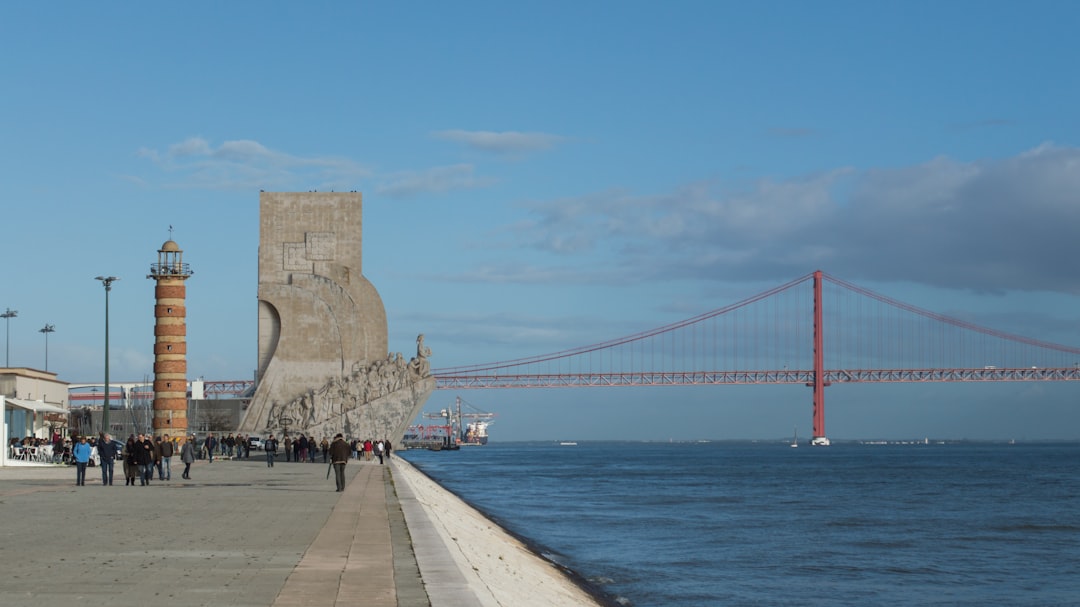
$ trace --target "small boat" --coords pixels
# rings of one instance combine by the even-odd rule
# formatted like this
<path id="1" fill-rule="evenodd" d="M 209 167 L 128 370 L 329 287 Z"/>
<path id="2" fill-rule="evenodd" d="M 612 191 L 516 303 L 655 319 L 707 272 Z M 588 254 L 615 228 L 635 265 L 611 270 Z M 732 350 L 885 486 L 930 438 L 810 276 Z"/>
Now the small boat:
<path id="1" fill-rule="evenodd" d="M 578 442 L 568 441 L 563 441 L 559 442 L 560 446 L 576 446 Z"/>
<path id="2" fill-rule="evenodd" d="M 797 432 L 797 428 L 796 426 L 793 441 L 791 442 L 790 447 L 795 448 L 799 447 L 798 446 Z"/>

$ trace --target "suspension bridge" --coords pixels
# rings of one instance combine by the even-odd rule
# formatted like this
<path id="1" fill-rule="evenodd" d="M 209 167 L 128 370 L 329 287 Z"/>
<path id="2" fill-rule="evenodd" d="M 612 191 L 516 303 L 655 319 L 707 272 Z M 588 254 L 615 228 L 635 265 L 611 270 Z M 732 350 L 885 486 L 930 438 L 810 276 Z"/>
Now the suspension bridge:
<path id="1" fill-rule="evenodd" d="M 825 427 L 825 388 L 835 384 L 873 382 L 973 382 L 1070 381 L 1080 379 L 1080 349 L 1003 332 L 915 307 L 817 271 L 733 304 L 682 321 L 608 341 L 557 352 L 512 360 L 433 369 L 438 389 L 470 389 L 763 384 L 800 384 L 812 389 L 813 444 L 828 445 Z M 203 388 L 208 397 L 245 394 L 252 388 L 252 381 L 206 381 Z"/>

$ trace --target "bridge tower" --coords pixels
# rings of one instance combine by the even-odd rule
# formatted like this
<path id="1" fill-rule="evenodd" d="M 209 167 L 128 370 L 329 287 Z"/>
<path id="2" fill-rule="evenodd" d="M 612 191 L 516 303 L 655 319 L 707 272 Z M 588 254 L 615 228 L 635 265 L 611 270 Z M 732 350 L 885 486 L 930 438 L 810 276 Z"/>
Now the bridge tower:
<path id="1" fill-rule="evenodd" d="M 188 264 L 182 261 L 183 250 L 170 238 L 158 251 L 158 262 L 152 264 L 148 278 L 156 281 L 155 294 L 154 396 L 152 425 L 155 436 L 167 434 L 172 438 L 186 436 L 188 432 L 187 409 L 186 346 L 186 291 L 185 282 L 192 274 Z"/>
<path id="2" fill-rule="evenodd" d="M 814 345 L 813 350 L 814 378 L 811 386 L 813 390 L 813 413 L 811 446 L 828 446 L 830 442 L 825 433 L 824 388 L 829 385 L 824 378 L 822 288 L 822 271 L 818 270 L 813 273 L 813 282 L 814 304 L 813 315 Z"/>

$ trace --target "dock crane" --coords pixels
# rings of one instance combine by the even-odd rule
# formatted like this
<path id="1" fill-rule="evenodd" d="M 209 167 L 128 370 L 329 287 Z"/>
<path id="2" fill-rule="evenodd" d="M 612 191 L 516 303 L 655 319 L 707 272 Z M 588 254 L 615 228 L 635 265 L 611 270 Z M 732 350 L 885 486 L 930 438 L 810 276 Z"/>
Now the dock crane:
<path id="1" fill-rule="evenodd" d="M 456 438 L 457 445 L 483 445 L 487 443 L 487 427 L 492 424 L 496 414 L 483 411 L 457 397 L 454 406 L 442 409 L 436 413 L 424 413 L 423 417 L 429 419 L 442 419 L 451 428 L 451 432 Z M 463 404 L 473 410 L 462 412 Z M 473 420 L 467 423 L 463 420 Z"/>

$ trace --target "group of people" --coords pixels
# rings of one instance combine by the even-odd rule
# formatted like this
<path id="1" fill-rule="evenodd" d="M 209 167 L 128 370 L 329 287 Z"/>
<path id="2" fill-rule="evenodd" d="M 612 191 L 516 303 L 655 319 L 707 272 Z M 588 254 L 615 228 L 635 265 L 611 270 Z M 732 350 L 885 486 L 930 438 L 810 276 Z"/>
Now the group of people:
<path id="1" fill-rule="evenodd" d="M 333 444 L 325 436 L 321 442 L 316 441 L 315 437 L 302 435 L 295 439 L 285 434 L 281 443 L 286 457 L 286 462 L 307 462 L 314 463 L 319 452 L 321 451 L 323 464 L 329 460 Z M 268 467 L 273 467 L 280 443 L 272 433 L 263 445 Z"/>
<path id="2" fill-rule="evenodd" d="M 54 432 L 51 438 L 45 438 L 33 436 L 28 436 L 21 439 L 17 438 L 10 438 L 8 444 L 9 453 L 15 454 L 17 450 L 30 448 L 37 449 L 51 447 L 51 460 L 55 463 L 69 463 L 71 459 L 73 443 L 72 439 L 63 437 L 59 433 Z"/>
<path id="3" fill-rule="evenodd" d="M 384 457 L 389 457 L 392 449 L 391 442 L 387 439 L 383 439 L 375 441 L 368 439 L 363 441 L 353 440 L 350 445 L 352 454 L 354 458 L 370 461 L 377 457 L 380 464 L 384 464 Z"/>
<path id="4" fill-rule="evenodd" d="M 339 433 L 329 447 L 330 453 L 330 460 L 335 472 L 336 492 L 343 492 L 345 488 L 345 467 L 350 459 L 356 459 L 363 457 L 369 462 L 372 458 L 372 454 L 377 454 L 381 465 L 385 457 L 389 457 L 391 449 L 390 441 L 385 439 L 376 441 L 366 440 L 362 442 L 355 440 L 348 442 L 344 440 L 343 435 Z"/>
<path id="5" fill-rule="evenodd" d="M 237 459 L 246 459 L 250 457 L 252 437 L 244 434 L 229 434 L 220 438 L 215 437 L 213 433 L 209 433 L 198 452 L 199 459 L 206 458 L 212 464 L 215 454 L 222 458 Z"/>
<path id="6" fill-rule="evenodd" d="M 302 435 L 295 440 L 286 433 L 280 442 L 272 433 L 263 444 L 268 467 L 273 467 L 279 447 L 283 447 L 287 462 L 315 462 L 319 452 L 323 463 L 334 463 L 334 443 L 324 437 L 320 443 L 315 438 Z M 355 439 L 346 442 L 342 434 L 337 434 L 335 441 L 339 435 L 347 448 L 346 459 L 363 459 L 371 462 L 376 456 L 380 464 L 384 464 L 384 458 L 389 457 L 392 449 L 391 442 L 387 439 L 374 440 L 369 439 L 362 441 Z"/>
<path id="7" fill-rule="evenodd" d="M 109 433 L 101 433 L 96 439 L 80 436 L 72 442 L 71 455 L 77 470 L 77 486 L 85 486 L 86 469 L 90 463 L 94 446 L 97 450 L 103 485 L 113 485 L 115 462 L 120 459 L 126 486 L 134 486 L 137 478 L 141 486 L 149 486 L 156 473 L 158 481 L 171 481 L 171 460 L 177 452 L 184 467 L 181 478 L 190 479 L 191 466 L 197 458 L 196 440 L 194 435 L 175 441 L 167 434 L 156 436 L 146 434 L 130 435 L 121 448 Z M 304 462 L 315 462 L 317 454 L 321 453 L 323 464 L 328 462 L 333 466 L 339 491 L 344 491 L 344 467 L 350 459 L 377 460 L 382 465 L 393 449 L 388 439 L 346 441 L 340 432 L 332 441 L 324 437 L 321 441 L 302 435 L 294 439 L 286 434 L 282 441 L 287 461 Z M 220 449 L 223 456 L 246 458 L 250 453 L 250 438 L 243 435 L 230 435 L 219 440 L 210 432 L 200 448 L 212 464 L 214 452 Z M 273 467 L 280 443 L 273 434 L 263 443 L 268 467 Z"/>
<path id="8" fill-rule="evenodd" d="M 302 434 L 295 438 L 291 437 L 286 433 L 281 440 L 284 450 L 286 461 L 315 463 L 320 454 L 323 464 L 328 461 L 331 440 L 324 436 L 320 442 L 313 436 L 306 436 Z"/>
<path id="9" fill-rule="evenodd" d="M 85 486 L 86 469 L 90 462 L 95 446 L 103 485 L 113 486 L 116 460 L 120 460 L 126 485 L 134 486 L 137 478 L 141 486 L 148 486 L 156 473 L 159 481 L 171 481 L 171 460 L 178 451 L 181 461 L 184 465 L 183 478 L 190 479 L 190 466 L 195 460 L 194 436 L 186 437 L 179 447 L 167 434 L 154 437 L 148 434 L 131 434 L 121 448 L 109 433 L 101 433 L 97 439 L 88 439 L 84 434 L 73 442 L 72 455 L 77 471 L 77 486 Z"/>
<path id="10" fill-rule="evenodd" d="M 137 478 L 141 486 L 148 486 L 156 473 L 159 481 L 171 481 L 171 461 L 177 450 L 176 444 L 167 434 L 153 437 L 149 435 L 140 434 L 129 436 L 120 454 L 122 461 L 126 485 L 134 486 Z M 195 460 L 194 436 L 187 436 L 179 447 L 180 461 L 185 464 L 181 478 L 190 479 L 190 466 Z M 106 442 L 113 445 L 107 434 Z M 111 472 L 108 484 L 112 485 Z M 103 465 L 103 481 L 105 476 L 105 470 Z"/>

